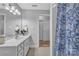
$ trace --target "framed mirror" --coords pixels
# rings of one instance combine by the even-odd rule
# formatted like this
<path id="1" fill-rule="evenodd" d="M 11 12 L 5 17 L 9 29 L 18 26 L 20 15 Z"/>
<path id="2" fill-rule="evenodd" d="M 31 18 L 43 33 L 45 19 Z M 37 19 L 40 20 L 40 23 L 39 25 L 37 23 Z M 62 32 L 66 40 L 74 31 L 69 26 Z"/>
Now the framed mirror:
<path id="1" fill-rule="evenodd" d="M 1 6 L 0 11 L 0 35 L 5 35 L 6 39 L 9 39 L 14 37 L 15 35 L 15 27 L 18 25 L 21 29 L 22 18 L 21 20 L 22 15 L 21 17 L 21 11 L 22 11 L 18 4 L 14 3 L 3 3 L 5 4 L 0 3 L 0 8 Z"/>

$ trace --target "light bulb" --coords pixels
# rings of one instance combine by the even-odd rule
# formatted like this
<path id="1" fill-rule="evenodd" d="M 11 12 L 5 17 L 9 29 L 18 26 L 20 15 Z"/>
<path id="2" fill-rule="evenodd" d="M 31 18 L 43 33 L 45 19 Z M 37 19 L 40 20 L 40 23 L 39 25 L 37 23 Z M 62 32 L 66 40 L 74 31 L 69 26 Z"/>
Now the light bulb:
<path id="1" fill-rule="evenodd" d="M 21 14 L 16 8 L 15 12 L 19 15 L 21 15 Z"/>
<path id="2" fill-rule="evenodd" d="M 5 7 L 6 10 L 10 10 L 10 7 L 8 6 Z"/>
<path id="3" fill-rule="evenodd" d="M 14 15 L 16 15 L 16 12 L 13 12 Z"/>
<path id="4" fill-rule="evenodd" d="M 13 10 L 10 10 L 10 12 L 13 12 Z"/>
<path id="5" fill-rule="evenodd" d="M 18 11 L 18 15 L 21 15 L 20 11 L 19 13 Z"/>
<path id="6" fill-rule="evenodd" d="M 8 3 L 6 5 L 5 3 L 5 8 L 6 10 L 10 10 L 10 7 Z"/>
<path id="7" fill-rule="evenodd" d="M 13 6 L 12 5 L 11 10 L 15 10 L 15 7 Z"/>
<path id="8" fill-rule="evenodd" d="M 15 12 L 18 13 L 18 10 L 16 8 Z"/>

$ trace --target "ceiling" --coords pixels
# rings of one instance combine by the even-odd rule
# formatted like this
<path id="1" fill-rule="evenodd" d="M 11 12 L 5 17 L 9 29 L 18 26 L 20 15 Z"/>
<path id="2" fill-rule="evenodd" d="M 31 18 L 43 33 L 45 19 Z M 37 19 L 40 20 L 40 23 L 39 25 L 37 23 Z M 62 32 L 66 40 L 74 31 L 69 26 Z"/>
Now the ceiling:
<path id="1" fill-rule="evenodd" d="M 26 9 L 37 10 L 49 10 L 50 8 L 50 3 L 18 3 L 18 4 L 22 9 Z"/>

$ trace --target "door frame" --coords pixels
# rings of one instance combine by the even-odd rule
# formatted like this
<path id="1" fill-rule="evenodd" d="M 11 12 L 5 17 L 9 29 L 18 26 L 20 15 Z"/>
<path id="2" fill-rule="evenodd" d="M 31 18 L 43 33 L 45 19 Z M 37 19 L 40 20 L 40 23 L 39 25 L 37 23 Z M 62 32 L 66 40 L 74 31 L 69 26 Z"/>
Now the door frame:
<path id="1" fill-rule="evenodd" d="M 51 56 L 55 54 L 54 53 L 55 41 L 56 29 L 57 16 L 57 3 L 53 3 L 55 4 L 50 4 L 50 47 L 51 45 L 50 50 L 50 54 Z"/>
<path id="2" fill-rule="evenodd" d="M 0 35 L 0 36 L 4 36 L 5 38 L 6 34 L 6 14 L 2 13 L 0 13 L 0 15 L 3 15 L 4 17 L 4 35 Z"/>
<path id="3" fill-rule="evenodd" d="M 39 25 L 40 27 L 39 23 L 40 25 L 40 20 L 38 18 L 38 48 L 39 46 L 39 39 L 40 41 L 39 36 Z M 42 14 L 38 16 L 45 16 L 50 17 L 50 13 L 49 15 L 45 14 Z M 49 20 L 50 22 L 50 19 Z M 50 39 L 50 41 L 51 41 L 51 40 Z"/>

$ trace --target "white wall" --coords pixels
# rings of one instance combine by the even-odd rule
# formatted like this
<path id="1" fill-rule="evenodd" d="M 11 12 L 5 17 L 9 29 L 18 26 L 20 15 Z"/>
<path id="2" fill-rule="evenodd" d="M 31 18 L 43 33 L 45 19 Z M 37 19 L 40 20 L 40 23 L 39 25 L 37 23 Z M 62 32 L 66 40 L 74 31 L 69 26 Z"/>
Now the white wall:
<path id="1" fill-rule="evenodd" d="M 9 15 L 5 15 L 7 16 L 6 19 L 6 36 L 11 36 L 15 35 L 15 29 L 16 25 L 20 25 L 20 29 L 21 27 L 21 16 L 17 16 Z"/>
<path id="2" fill-rule="evenodd" d="M 32 41 L 34 42 L 31 43 L 31 47 L 39 47 L 39 20 L 38 22 L 39 18 L 39 14 L 48 14 L 49 12 L 50 11 L 45 11 L 39 10 L 41 11 L 35 10 L 23 10 L 22 15 L 22 25 L 26 25 L 26 23 L 29 29 L 29 33 L 30 33 L 32 37 Z"/>
<path id="3" fill-rule="evenodd" d="M 30 47 L 35 47 L 36 46 L 37 48 L 38 44 L 37 46 L 38 42 L 37 44 L 38 40 L 38 33 L 37 35 L 38 31 L 38 21 L 37 20 L 29 19 L 28 19 L 24 16 L 23 15 L 22 24 L 23 26 L 27 24 L 29 33 L 31 34 L 33 40 L 31 44 L 32 46 Z"/>
<path id="4" fill-rule="evenodd" d="M 51 47 L 50 46 L 51 51 L 51 55 L 54 55 L 54 51 L 55 41 L 56 30 L 56 26 L 57 14 L 57 4 L 53 5 L 54 4 L 49 5 L 51 6 L 50 9 L 50 41 L 51 39 L 50 43 Z"/>

